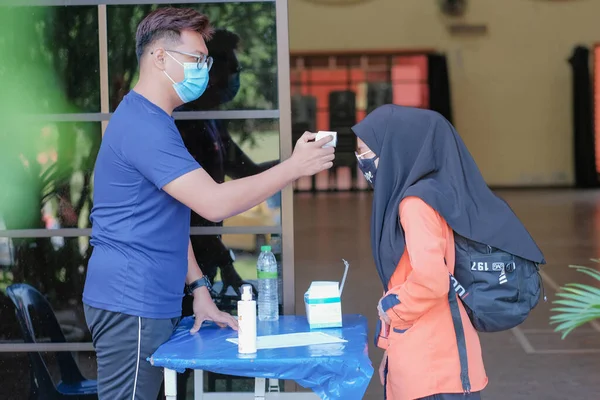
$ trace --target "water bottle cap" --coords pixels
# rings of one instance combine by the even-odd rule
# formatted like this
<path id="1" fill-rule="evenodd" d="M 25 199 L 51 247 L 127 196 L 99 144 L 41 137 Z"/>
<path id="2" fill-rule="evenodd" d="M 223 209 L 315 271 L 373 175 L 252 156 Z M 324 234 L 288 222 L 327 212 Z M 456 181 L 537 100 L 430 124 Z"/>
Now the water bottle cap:
<path id="1" fill-rule="evenodd" d="M 263 245 L 262 247 L 261 245 L 261 252 L 270 252 L 271 250 L 271 246 L 267 245 Z"/>
<path id="2" fill-rule="evenodd" d="M 252 286 L 248 284 L 244 284 L 241 288 L 241 299 L 244 301 L 251 301 L 252 299 Z"/>

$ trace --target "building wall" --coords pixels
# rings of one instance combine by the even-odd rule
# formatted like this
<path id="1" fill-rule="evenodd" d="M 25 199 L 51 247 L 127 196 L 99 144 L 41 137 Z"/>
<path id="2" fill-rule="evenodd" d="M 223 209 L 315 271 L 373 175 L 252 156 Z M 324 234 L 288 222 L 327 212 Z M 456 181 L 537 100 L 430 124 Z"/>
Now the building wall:
<path id="1" fill-rule="evenodd" d="M 455 124 L 473 154 L 489 184 L 499 186 L 572 184 L 573 180 L 571 74 L 568 58 L 577 44 L 590 45 L 600 39 L 600 0 L 557 0 L 471 0 L 464 22 L 488 25 L 488 34 L 481 36 L 456 36 L 448 33 L 446 26 L 452 19 L 441 14 L 436 0 L 367 0 L 355 5 L 325 5 L 316 0 L 290 0 L 289 4 L 290 16 L 290 45 L 292 51 L 358 49 L 435 49 L 448 54 Z"/>

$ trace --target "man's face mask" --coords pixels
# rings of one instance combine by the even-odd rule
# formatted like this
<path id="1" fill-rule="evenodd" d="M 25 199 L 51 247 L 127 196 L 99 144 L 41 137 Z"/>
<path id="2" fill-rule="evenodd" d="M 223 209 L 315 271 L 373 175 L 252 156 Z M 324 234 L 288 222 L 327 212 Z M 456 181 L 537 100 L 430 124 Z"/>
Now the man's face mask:
<path id="1" fill-rule="evenodd" d="M 370 150 L 359 155 L 355 152 L 358 161 L 358 165 L 365 178 L 374 189 L 376 174 L 377 170 L 376 161 L 379 157 L 365 158 L 365 156 L 373 152 Z"/>
<path id="2" fill-rule="evenodd" d="M 240 86 L 240 76 L 239 71 L 235 73 L 230 75 L 228 81 L 227 87 L 220 91 L 220 98 L 221 104 L 227 103 L 235 98 L 239 90 Z"/>
<path id="3" fill-rule="evenodd" d="M 174 60 L 184 68 L 184 80 L 180 82 L 176 82 L 170 77 L 166 71 L 163 71 L 168 78 L 173 82 L 173 87 L 180 98 L 184 103 L 188 103 L 198 99 L 205 92 L 209 79 L 209 71 L 212 65 L 212 58 L 205 56 L 200 56 L 182 52 L 177 52 L 182 54 L 198 58 L 198 62 L 192 63 L 193 62 L 182 63 L 173 56 L 172 56 L 169 51 L 165 52 Z"/>

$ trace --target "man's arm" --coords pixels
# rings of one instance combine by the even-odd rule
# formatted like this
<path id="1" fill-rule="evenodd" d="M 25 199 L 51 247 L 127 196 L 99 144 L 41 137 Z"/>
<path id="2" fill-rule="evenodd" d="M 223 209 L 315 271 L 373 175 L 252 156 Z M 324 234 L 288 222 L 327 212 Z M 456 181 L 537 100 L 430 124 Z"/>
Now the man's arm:
<path id="1" fill-rule="evenodd" d="M 213 222 L 218 222 L 247 210 L 259 204 L 301 176 L 310 176 L 333 166 L 334 149 L 330 147 L 322 148 L 333 138 L 329 136 L 316 142 L 308 142 L 317 135 L 310 133 L 305 133 L 299 140 L 291 158 L 272 168 L 260 174 L 219 184 L 214 181 L 207 172 L 202 169 L 196 169 L 177 178 L 164 186 L 163 190 L 201 216 Z"/>
<path id="2" fill-rule="evenodd" d="M 186 277 L 186 284 L 190 284 L 195 281 L 202 278 L 203 274 L 197 262 L 196 258 L 194 254 L 192 245 L 189 239 L 188 246 L 188 271 Z"/>

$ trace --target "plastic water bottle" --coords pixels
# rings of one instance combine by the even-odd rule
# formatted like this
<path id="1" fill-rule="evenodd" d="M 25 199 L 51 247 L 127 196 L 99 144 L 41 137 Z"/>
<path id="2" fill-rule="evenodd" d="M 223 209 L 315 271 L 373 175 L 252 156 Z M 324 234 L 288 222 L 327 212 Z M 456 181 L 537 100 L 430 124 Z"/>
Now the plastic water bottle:
<path id="1" fill-rule="evenodd" d="M 278 286 L 279 304 L 282 304 L 281 301 L 283 297 L 283 282 L 282 278 L 283 274 L 282 267 L 282 261 L 281 257 L 282 251 L 282 241 L 280 235 L 276 234 L 272 234 L 270 242 L 271 242 L 272 251 L 274 255 L 278 265 L 277 269 L 278 275 Z"/>
<path id="2" fill-rule="evenodd" d="M 261 321 L 275 321 L 279 320 L 278 281 L 277 262 L 270 246 L 262 246 L 257 264 L 258 286 L 258 319 Z"/>

